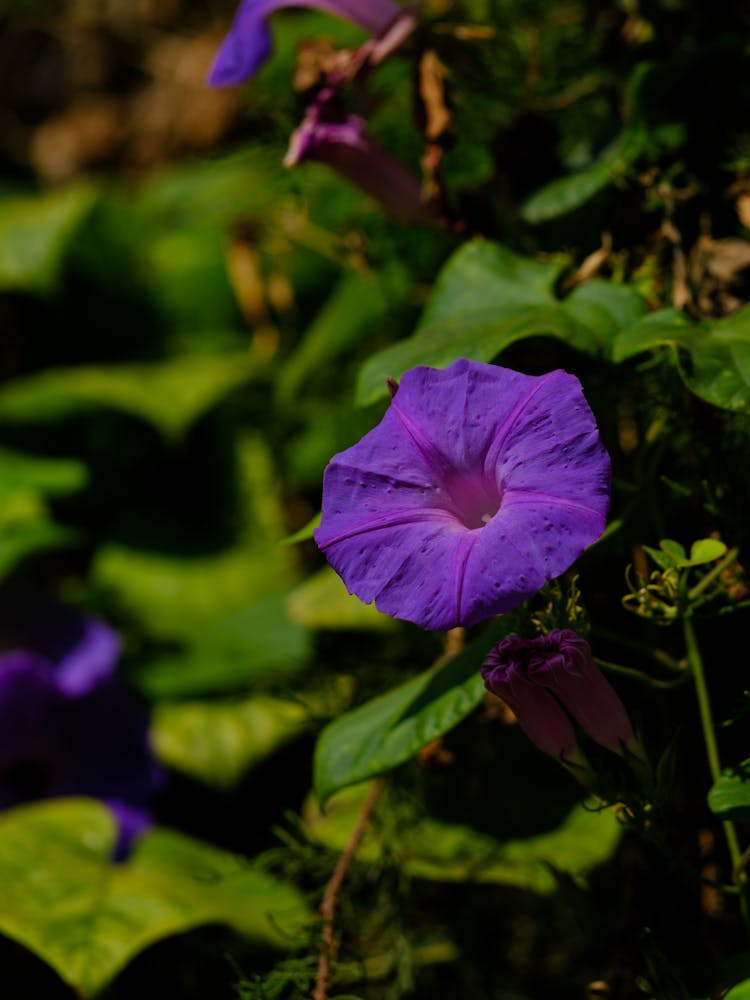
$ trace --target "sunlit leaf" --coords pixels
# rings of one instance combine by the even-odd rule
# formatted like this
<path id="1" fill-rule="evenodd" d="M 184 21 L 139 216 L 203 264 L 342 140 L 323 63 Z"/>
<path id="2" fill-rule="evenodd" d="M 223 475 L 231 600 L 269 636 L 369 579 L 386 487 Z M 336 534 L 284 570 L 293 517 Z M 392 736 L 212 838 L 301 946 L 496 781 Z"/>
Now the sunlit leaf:
<path id="1" fill-rule="evenodd" d="M 750 820 L 750 758 L 741 763 L 724 771 L 708 793 L 708 804 L 712 811 L 723 818 L 729 820 L 735 820 L 744 822 Z"/>
<path id="2" fill-rule="evenodd" d="M 76 459 L 41 457 L 0 449 L 0 495 L 7 494 L 21 490 L 28 490 L 54 497 L 75 493 L 85 485 L 88 479 L 88 471 L 85 465 Z"/>
<path id="3" fill-rule="evenodd" d="M 186 630 L 183 635 L 189 642 L 189 647 L 171 655 L 164 653 L 144 664 L 137 672 L 134 679 L 140 689 L 153 698 L 183 697 L 245 690 L 258 680 L 267 678 L 278 680 L 293 675 L 305 665 L 310 653 L 310 634 L 287 615 L 282 595 L 258 601 L 229 615 L 209 621 L 196 631 Z"/>
<path id="4" fill-rule="evenodd" d="M 90 186 L 79 185 L 42 195 L 0 198 L 0 289 L 18 289 L 28 291 L 46 292 L 54 288 L 58 281 L 65 252 L 78 227 L 91 209 L 97 196 L 96 190 Z"/>
<path id="5" fill-rule="evenodd" d="M 381 838 L 376 824 L 371 824 L 358 851 L 358 857 L 365 861 L 376 861 L 386 852 L 406 872 L 416 877 L 439 881 L 468 881 L 511 885 L 541 894 L 553 893 L 557 885 L 555 869 L 579 880 L 588 871 L 608 858 L 617 845 L 622 829 L 612 808 L 597 811 L 578 804 L 571 810 L 559 827 L 551 831 L 523 838 L 502 841 L 463 825 L 446 823 L 427 816 L 411 817 L 395 826 L 388 824 L 388 835 Z M 357 786 L 339 793 L 328 802 L 323 814 L 311 796 L 303 814 L 307 830 L 313 838 L 338 852 L 344 849 L 350 837 L 368 786 Z"/>
<path id="6" fill-rule="evenodd" d="M 688 562 L 691 566 L 701 565 L 715 560 L 726 554 L 727 546 L 718 539 L 706 538 L 694 542 L 691 548 L 690 555 Z"/>
<path id="7" fill-rule="evenodd" d="M 373 604 L 365 605 L 355 596 L 348 593 L 341 579 L 330 567 L 326 566 L 310 577 L 291 592 L 286 603 L 287 612 L 291 620 L 308 628 L 339 630 L 390 630 L 396 626 L 391 616 L 380 613 Z"/>
<path id="8" fill-rule="evenodd" d="M 51 422 L 97 407 L 117 409 L 151 423 L 168 438 L 179 438 L 200 417 L 227 395 L 259 372 L 261 363 L 245 351 L 238 353 L 207 357 L 180 357 L 150 364 L 133 364 L 103 367 L 54 368 L 34 374 L 5 385 L 0 391 L 0 422 L 40 423 Z"/>
<path id="9" fill-rule="evenodd" d="M 306 703 L 258 695 L 238 701 L 205 701 L 159 705 L 155 711 L 151 732 L 154 751 L 162 762 L 207 784 L 226 788 L 234 786 L 247 770 L 303 731 L 310 724 L 311 710 Z"/>
<path id="10" fill-rule="evenodd" d="M 291 946 L 310 915 L 298 892 L 226 852 L 169 830 L 155 829 L 144 836 L 127 862 L 114 866 L 109 861 L 115 841 L 115 824 L 107 808 L 88 800 L 58 800 L 14 809 L 0 815 L 0 876 L 4 888 L 0 902 L 0 931 L 34 951 L 83 997 L 95 995 L 141 950 L 161 939 L 207 923 L 222 923 L 261 943 L 282 948 Z"/>

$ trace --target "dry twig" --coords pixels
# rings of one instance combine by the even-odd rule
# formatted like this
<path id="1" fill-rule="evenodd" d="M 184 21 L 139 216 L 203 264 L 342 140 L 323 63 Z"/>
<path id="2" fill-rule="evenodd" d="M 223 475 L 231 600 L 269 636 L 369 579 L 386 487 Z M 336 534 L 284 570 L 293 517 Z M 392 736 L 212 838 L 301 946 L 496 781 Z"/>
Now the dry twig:
<path id="1" fill-rule="evenodd" d="M 337 947 L 334 930 L 336 911 L 339 894 L 350 865 L 365 832 L 374 808 L 384 786 L 385 778 L 381 777 L 375 780 L 362 804 L 356 824 L 345 848 L 338 860 L 333 873 L 327 885 L 319 909 L 322 926 L 319 960 L 312 1000 L 327 1000 L 328 988 L 335 959 Z"/>

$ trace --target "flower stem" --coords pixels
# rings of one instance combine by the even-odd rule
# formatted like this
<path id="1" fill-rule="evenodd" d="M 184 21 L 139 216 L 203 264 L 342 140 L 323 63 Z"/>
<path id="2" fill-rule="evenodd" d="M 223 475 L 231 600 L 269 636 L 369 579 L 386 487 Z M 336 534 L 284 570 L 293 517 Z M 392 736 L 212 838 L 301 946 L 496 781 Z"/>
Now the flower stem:
<path id="1" fill-rule="evenodd" d="M 720 778 L 721 767 L 713 720 L 709 695 L 702 658 L 691 619 L 683 617 L 683 626 L 687 658 L 693 676 L 707 758 L 712 779 L 714 783 Z M 747 935 L 750 941 L 750 913 L 745 889 L 747 881 L 742 862 L 743 857 L 734 824 L 728 820 L 724 820 L 722 825 L 732 865 L 734 881 L 739 890 L 741 911 Z"/>

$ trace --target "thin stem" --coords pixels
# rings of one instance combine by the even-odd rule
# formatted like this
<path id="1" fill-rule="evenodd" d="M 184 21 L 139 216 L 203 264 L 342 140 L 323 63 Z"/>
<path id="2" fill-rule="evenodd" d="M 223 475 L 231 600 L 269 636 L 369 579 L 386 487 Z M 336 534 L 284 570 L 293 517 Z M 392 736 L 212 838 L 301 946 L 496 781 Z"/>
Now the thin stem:
<path id="1" fill-rule="evenodd" d="M 333 873 L 327 885 L 319 909 L 322 925 L 319 961 L 312 1000 L 327 1000 L 329 984 L 337 949 L 334 930 L 338 897 L 350 865 L 369 823 L 373 809 L 382 791 L 385 781 L 384 777 L 378 777 L 373 783 L 361 805 L 357 821 L 344 850 L 338 860 Z"/>
<path id="2" fill-rule="evenodd" d="M 601 626 L 595 625 L 592 629 L 592 634 L 599 638 L 614 642 L 652 660 L 664 668 L 677 672 L 682 672 L 687 664 L 676 660 L 663 650 L 655 649 L 650 645 L 628 636 Z"/>
<path id="3" fill-rule="evenodd" d="M 726 554 L 722 560 L 717 564 L 688 592 L 687 597 L 689 603 L 693 602 L 730 566 L 735 562 L 740 551 L 736 548 L 732 548 Z"/>
<path id="4" fill-rule="evenodd" d="M 654 678 L 640 670 L 595 657 L 596 664 L 608 672 L 627 677 L 656 688 L 669 689 L 682 685 L 689 677 L 689 673 L 686 671 L 674 678 L 668 679 L 662 679 Z"/>
<path id="5" fill-rule="evenodd" d="M 704 667 L 691 619 L 683 617 L 683 626 L 687 657 L 694 680 L 699 712 L 710 773 L 714 783 L 720 778 L 721 767 Z M 742 915 L 748 937 L 750 940 L 750 914 L 745 891 L 746 879 L 742 862 L 743 856 L 740 849 L 735 825 L 726 819 L 722 824 L 728 849 L 732 864 L 734 880 L 740 890 L 740 902 Z"/>

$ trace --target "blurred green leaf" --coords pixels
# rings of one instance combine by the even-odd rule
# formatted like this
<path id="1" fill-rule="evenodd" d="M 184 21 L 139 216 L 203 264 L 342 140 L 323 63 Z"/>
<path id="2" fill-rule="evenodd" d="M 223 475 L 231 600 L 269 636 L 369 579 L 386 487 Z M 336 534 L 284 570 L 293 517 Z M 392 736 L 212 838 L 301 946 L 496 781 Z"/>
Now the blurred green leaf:
<path id="1" fill-rule="evenodd" d="M 734 986 L 724 995 L 723 1000 L 750 1000 L 750 979 L 745 979 L 744 981 L 739 983 Z"/>
<path id="2" fill-rule="evenodd" d="M 660 348 L 668 348 L 681 377 L 689 389 L 701 398 L 715 406 L 744 413 L 750 411 L 750 307 L 746 307 L 733 315 L 713 322 L 694 323 L 684 314 L 672 309 L 663 310 L 651 314 L 617 336 L 613 346 L 613 359 L 619 362 L 649 350 Z"/>
<path id="3" fill-rule="evenodd" d="M 283 596 L 261 600 L 234 613 L 208 622 L 194 634 L 189 648 L 174 655 L 163 654 L 140 669 L 135 678 L 138 687 L 152 698 L 183 697 L 245 689 L 254 682 L 266 678 L 283 679 L 297 672 L 307 661 L 310 651 L 309 633 L 286 614 Z"/>
<path id="4" fill-rule="evenodd" d="M 0 421 L 30 423 L 55 421 L 94 407 L 104 407 L 117 409 L 152 423 L 165 437 L 175 439 L 183 435 L 190 425 L 232 391 L 260 372 L 262 364 L 246 351 L 221 356 L 201 357 L 179 357 L 152 364 L 133 364 L 103 367 L 57 368 L 40 372 L 7 384 L 0 389 Z"/>
<path id="5" fill-rule="evenodd" d="M 88 470 L 83 463 L 75 459 L 41 457 L 0 449 L 0 496 L 21 490 L 34 492 L 55 497 L 64 496 L 76 492 L 85 486 L 88 480 Z"/>
<path id="6" fill-rule="evenodd" d="M 386 315 L 387 303 L 380 283 L 374 275 L 351 271 L 340 280 L 306 332 L 302 341 L 280 372 L 277 382 L 278 400 L 288 404 L 321 366 L 331 363 L 344 350 Z"/>
<path id="7" fill-rule="evenodd" d="M 572 347 L 594 355 L 609 355 L 612 337 L 640 316 L 644 307 L 634 292 L 601 280 L 578 287 L 567 299 L 559 301 L 553 293 L 562 265 L 520 256 L 495 243 L 473 240 L 457 250 L 440 273 L 434 292 L 413 336 L 374 355 L 361 368 L 358 386 L 358 400 L 363 406 L 387 394 L 386 376 L 399 377 L 404 371 L 416 365 L 446 366 L 460 357 L 488 362 L 515 341 L 534 336 L 551 336 L 564 341 Z"/>
<path id="8" fill-rule="evenodd" d="M 88 800 L 58 800 L 12 809 L 0 815 L 0 876 L 4 888 L 0 902 L 0 930 L 42 957 L 82 998 L 96 994 L 139 952 L 160 939 L 208 923 L 223 923 L 255 940 L 279 948 L 289 947 L 311 916 L 299 894 L 292 887 L 279 882 L 232 855 L 169 830 L 154 829 L 142 838 L 128 862 L 113 866 L 109 860 L 117 837 L 114 820 L 104 805 Z"/>
<path id="9" fill-rule="evenodd" d="M 750 820 L 750 758 L 733 767 L 725 770 L 710 790 L 708 796 L 708 804 L 713 812 L 725 819 L 745 822 Z"/>
<path id="10" fill-rule="evenodd" d="M 310 706 L 300 701 L 284 700 L 263 695 L 257 695 L 240 701 L 222 702 L 206 701 L 161 705 L 156 707 L 152 723 L 151 736 L 154 751 L 162 762 L 207 784 L 225 788 L 233 787 L 248 769 L 300 734 L 309 724 L 312 712 Z"/>
<path id="11" fill-rule="evenodd" d="M 392 690 L 338 717 L 323 730 L 317 742 L 314 761 L 314 789 L 322 805 L 337 791 L 390 770 L 411 758 L 420 748 L 453 728 L 477 706 L 484 696 L 485 688 L 479 670 L 493 642 L 513 630 L 513 617 L 507 615 L 491 626 L 465 650 L 445 663 L 432 668 Z"/>
<path id="12" fill-rule="evenodd" d="M 47 292 L 55 288 L 58 282 L 65 252 L 78 227 L 92 208 L 97 197 L 97 191 L 90 185 L 78 185 L 38 196 L 6 197 L 0 199 L 0 289 Z"/>
<path id="13" fill-rule="evenodd" d="M 558 885 L 554 872 L 559 871 L 577 879 L 609 857 L 618 843 L 622 830 L 613 808 L 597 810 L 578 804 L 568 814 L 560 826 L 554 830 L 520 839 L 501 841 L 463 825 L 447 823 L 425 816 L 409 817 L 393 826 L 387 823 L 388 835 L 379 834 L 377 824 L 371 824 L 358 851 L 359 860 L 374 862 L 387 853 L 408 874 L 430 880 L 505 884 L 541 894 L 553 893 Z M 311 837 L 338 852 L 344 849 L 350 837 L 368 786 L 356 786 L 339 793 L 330 800 L 323 814 L 311 796 L 304 811 L 305 825 Z"/>
<path id="14" fill-rule="evenodd" d="M 521 214 L 526 221 L 535 224 L 557 218 L 570 212 L 584 204 L 600 191 L 627 173 L 644 149 L 643 137 L 638 133 L 626 128 L 588 167 L 571 175 L 557 178 L 541 188 L 525 201 L 521 209 Z"/>
<path id="15" fill-rule="evenodd" d="M 154 636 L 164 639 L 195 639 L 209 624 L 233 612 L 239 614 L 254 601 L 281 589 L 284 581 L 277 578 L 263 551 L 254 555 L 243 546 L 208 556 L 180 557 L 130 549 L 112 543 L 100 548 L 92 571 L 97 585 L 113 593 L 126 611 L 144 624 Z"/>
<path id="16" fill-rule="evenodd" d="M 557 178 L 534 193 L 522 206 L 521 214 L 529 223 L 536 224 L 558 218 L 582 206 L 603 189 L 629 174 L 642 157 L 656 158 L 662 151 L 677 148 L 685 139 L 684 126 L 676 117 L 667 97 L 684 69 L 685 58 L 659 62 L 642 62 L 635 66 L 627 82 L 625 95 L 626 121 L 618 136 L 585 168 L 568 176 Z"/>
<path id="17" fill-rule="evenodd" d="M 0 579 L 6 576 L 22 560 L 33 553 L 47 549 L 68 545 L 74 542 L 77 536 L 74 531 L 43 519 L 18 522 L 0 527 Z"/>
<path id="18" fill-rule="evenodd" d="M 291 591 L 286 603 L 287 612 L 291 620 L 312 629 L 349 630 L 389 630 L 395 627 L 394 620 L 390 616 L 380 613 L 373 604 L 365 605 L 355 596 L 348 593 L 342 579 L 327 565 Z"/>
<path id="19" fill-rule="evenodd" d="M 281 540 L 281 544 L 286 545 L 292 545 L 312 539 L 315 529 L 319 526 L 322 514 L 319 511 L 307 524 L 291 535 Z"/>

